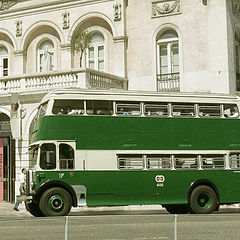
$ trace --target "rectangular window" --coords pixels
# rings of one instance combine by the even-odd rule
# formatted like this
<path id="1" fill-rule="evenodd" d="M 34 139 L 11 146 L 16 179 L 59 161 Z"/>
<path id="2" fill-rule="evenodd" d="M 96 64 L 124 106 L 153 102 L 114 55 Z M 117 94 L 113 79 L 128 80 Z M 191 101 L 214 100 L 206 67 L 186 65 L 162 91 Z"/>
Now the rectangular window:
<path id="1" fill-rule="evenodd" d="M 112 101 L 94 100 L 88 100 L 87 103 L 87 114 L 90 115 L 112 115 L 113 113 L 113 103 Z"/>
<path id="2" fill-rule="evenodd" d="M 160 74 L 167 74 L 168 72 L 168 59 L 167 44 L 163 45 L 161 45 L 159 46 L 160 56 Z"/>
<path id="3" fill-rule="evenodd" d="M 176 155 L 174 158 L 174 162 L 176 170 L 177 169 L 197 169 L 199 165 L 198 160 L 198 156 L 196 155 Z"/>
<path id="4" fill-rule="evenodd" d="M 231 153 L 230 156 L 230 160 L 229 158 L 230 164 L 230 168 L 233 169 L 240 169 L 240 153 Z"/>
<path id="5" fill-rule="evenodd" d="M 55 100 L 54 103 L 52 111 L 53 114 L 64 115 L 80 115 L 84 114 L 84 101 L 82 100 L 77 100 L 61 99 L 57 99 L 59 100 Z"/>
<path id="6" fill-rule="evenodd" d="M 144 164 L 143 157 L 138 155 L 131 155 L 133 156 L 127 155 L 129 156 L 118 156 L 118 168 L 121 170 L 142 170 L 144 168 Z"/>
<path id="7" fill-rule="evenodd" d="M 47 144 L 42 144 L 40 148 L 41 149 L 40 156 L 40 167 L 43 169 L 55 169 L 56 167 L 56 148 L 55 144 L 51 143 L 45 143 Z"/>
<path id="8" fill-rule="evenodd" d="M 140 104 L 141 103 L 133 103 L 128 102 L 124 103 L 117 103 L 116 106 L 117 115 L 132 116 L 137 116 L 141 115 Z"/>
<path id="9" fill-rule="evenodd" d="M 198 106 L 199 116 L 202 117 L 221 117 L 221 110 L 220 105 L 200 105 Z"/>
<path id="10" fill-rule="evenodd" d="M 168 104 L 166 103 L 150 103 L 152 104 L 145 103 L 144 108 L 144 115 L 147 116 L 158 116 L 162 117 L 164 116 L 168 116 Z"/>
<path id="11" fill-rule="evenodd" d="M 205 169 L 222 169 L 226 166 L 225 165 L 224 155 L 202 155 L 201 160 L 202 168 Z"/>
<path id="12" fill-rule="evenodd" d="M 176 43 L 174 44 L 172 44 L 171 47 L 171 59 L 172 69 L 172 73 L 178 73 L 179 71 L 179 57 L 178 48 L 178 44 Z"/>
<path id="13" fill-rule="evenodd" d="M 194 104 L 179 104 L 173 103 L 172 108 L 172 115 L 175 117 L 194 117 L 195 115 L 195 109 Z"/>
<path id="14" fill-rule="evenodd" d="M 8 76 L 8 58 L 3 58 L 3 76 Z"/>
<path id="15" fill-rule="evenodd" d="M 147 159 L 147 168 L 150 170 L 167 169 L 170 169 L 172 164 L 171 163 L 171 159 L 170 155 L 162 155 L 160 156 L 148 156 Z"/>

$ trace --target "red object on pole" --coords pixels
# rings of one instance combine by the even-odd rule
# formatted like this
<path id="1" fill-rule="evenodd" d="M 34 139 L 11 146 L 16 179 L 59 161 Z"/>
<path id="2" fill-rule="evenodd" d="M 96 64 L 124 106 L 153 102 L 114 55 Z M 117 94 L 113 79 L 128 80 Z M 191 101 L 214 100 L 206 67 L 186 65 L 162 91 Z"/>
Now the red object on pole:
<path id="1" fill-rule="evenodd" d="M 4 171 L 4 167 L 3 164 L 4 166 L 3 151 L 3 139 L 0 138 L 0 179 L 3 179 L 4 178 L 4 174 L 3 169 Z M 0 181 L 0 201 L 3 201 L 4 183 L 3 181 Z"/>

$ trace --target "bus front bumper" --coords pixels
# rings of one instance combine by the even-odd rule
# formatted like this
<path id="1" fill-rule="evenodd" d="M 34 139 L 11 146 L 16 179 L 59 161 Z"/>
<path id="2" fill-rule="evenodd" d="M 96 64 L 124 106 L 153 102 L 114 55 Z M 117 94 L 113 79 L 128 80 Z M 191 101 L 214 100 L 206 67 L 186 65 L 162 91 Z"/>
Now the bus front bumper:
<path id="1" fill-rule="evenodd" d="M 32 200 L 33 197 L 31 195 L 29 196 L 22 194 L 24 195 L 20 195 L 16 197 L 17 202 L 28 201 L 28 200 Z"/>

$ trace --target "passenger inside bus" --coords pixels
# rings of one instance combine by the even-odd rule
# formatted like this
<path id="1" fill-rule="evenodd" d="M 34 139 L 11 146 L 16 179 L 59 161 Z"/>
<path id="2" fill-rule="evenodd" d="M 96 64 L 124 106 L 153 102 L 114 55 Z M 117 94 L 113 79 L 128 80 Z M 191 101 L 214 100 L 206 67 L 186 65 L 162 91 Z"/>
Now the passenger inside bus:
<path id="1" fill-rule="evenodd" d="M 227 116 L 230 118 L 238 118 L 239 117 L 239 113 L 237 112 L 235 112 L 237 111 L 233 108 L 230 109 L 230 114 Z"/>

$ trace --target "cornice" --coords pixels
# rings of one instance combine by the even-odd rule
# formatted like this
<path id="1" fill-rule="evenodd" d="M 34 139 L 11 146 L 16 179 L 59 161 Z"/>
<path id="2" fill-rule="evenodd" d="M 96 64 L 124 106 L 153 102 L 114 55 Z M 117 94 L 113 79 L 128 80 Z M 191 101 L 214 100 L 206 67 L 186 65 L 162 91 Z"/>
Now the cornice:
<path id="1" fill-rule="evenodd" d="M 79 6 L 93 5 L 106 2 L 112 2 L 115 0 L 64 0 L 64 2 L 61 0 L 51 1 L 42 3 L 34 4 L 27 4 L 27 6 L 19 6 L 18 8 L 18 4 L 22 4 L 21 3 L 33 1 L 34 0 L 18 0 L 18 3 L 12 8 L 2 11 L 0 11 L 0 17 L 2 20 L 4 19 L 20 17 L 24 17 L 25 15 L 29 15 L 33 14 L 47 12 L 45 11 L 63 10 L 76 7 Z"/>

